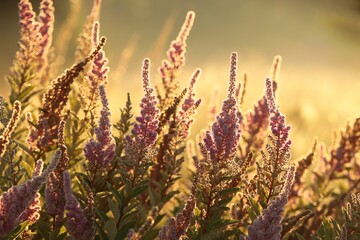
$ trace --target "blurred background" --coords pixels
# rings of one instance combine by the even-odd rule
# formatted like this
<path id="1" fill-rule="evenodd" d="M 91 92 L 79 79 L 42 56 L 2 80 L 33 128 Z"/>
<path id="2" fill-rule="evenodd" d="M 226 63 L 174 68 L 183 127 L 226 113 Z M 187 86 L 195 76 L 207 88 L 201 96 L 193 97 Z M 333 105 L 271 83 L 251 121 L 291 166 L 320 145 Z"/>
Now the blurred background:
<path id="1" fill-rule="evenodd" d="M 180 76 L 181 86 L 186 86 L 193 71 L 197 67 L 202 68 L 203 73 L 196 87 L 198 96 L 203 100 L 193 131 L 195 133 L 209 125 L 207 114 L 212 93 L 216 88 L 220 93 L 220 100 L 226 97 L 230 52 L 237 51 L 239 55 L 239 77 L 244 70 L 248 75 L 247 91 L 243 111 L 251 109 L 255 101 L 263 94 L 265 77 L 269 76 L 272 62 L 275 55 L 281 55 L 283 59 L 279 81 L 278 103 L 292 126 L 293 158 L 297 158 L 310 149 L 315 135 L 321 141 L 330 144 L 334 129 L 344 127 L 347 121 L 359 116 L 360 110 L 360 0 L 304 0 L 300 1 L 278 0 L 152 0 L 103 0 L 100 20 L 101 26 L 100 33 L 109 39 L 105 47 L 106 54 L 110 61 L 109 93 L 114 122 L 118 119 L 120 107 L 124 106 L 127 91 L 131 93 L 134 105 L 138 106 L 142 92 L 140 72 L 143 57 L 150 57 L 152 65 L 152 85 L 158 83 L 157 69 L 166 53 L 170 43 L 176 36 L 185 18 L 187 11 L 192 10 L 196 13 L 195 23 L 187 42 L 186 66 Z M 77 36 L 92 5 L 92 0 L 54 0 L 56 10 L 55 39 L 56 52 L 61 55 L 58 60 L 63 63 L 63 69 L 72 64 Z M 0 94 L 7 96 L 8 87 L 3 78 L 8 72 L 17 49 L 18 25 L 17 0 L 2 0 L 0 4 L 0 69 L 1 81 Z M 72 23 L 68 32 L 63 27 L 68 20 Z M 40 0 L 32 0 L 33 6 L 37 11 Z"/>

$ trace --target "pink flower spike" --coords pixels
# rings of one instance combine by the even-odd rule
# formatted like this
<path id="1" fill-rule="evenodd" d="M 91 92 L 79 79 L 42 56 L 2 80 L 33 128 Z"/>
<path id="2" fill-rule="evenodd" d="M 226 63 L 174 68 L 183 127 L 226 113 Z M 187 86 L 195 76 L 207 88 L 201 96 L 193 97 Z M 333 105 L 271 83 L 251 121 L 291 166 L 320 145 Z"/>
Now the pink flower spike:
<path id="1" fill-rule="evenodd" d="M 35 205 L 37 204 L 36 200 L 38 191 L 44 182 L 49 173 L 52 172 L 57 165 L 60 157 L 61 157 L 61 151 L 57 151 L 47 169 L 40 175 L 35 176 L 31 179 L 18 186 L 14 186 L 9 189 L 0 196 L 0 237 L 13 229 L 13 227 L 25 218 L 32 218 L 29 220 L 36 220 L 37 216 L 36 211 L 37 213 L 38 208 L 33 205 L 35 200 Z M 42 163 L 38 163 L 35 173 L 40 172 L 41 164 Z M 20 215 L 24 213 L 23 217 Z"/>
<path id="2" fill-rule="evenodd" d="M 52 0 L 42 0 L 40 4 L 40 12 L 38 16 L 39 27 L 40 37 L 40 44 L 39 42 L 40 48 L 39 56 L 40 60 L 40 67 L 43 69 L 47 68 L 48 62 L 47 54 L 51 46 L 52 42 L 52 37 L 54 25 L 54 11 L 55 11 Z"/>
<path id="3" fill-rule="evenodd" d="M 211 158 L 216 161 L 225 161 L 233 158 L 237 150 L 237 146 L 240 138 L 240 130 L 241 116 L 235 96 L 236 69 L 237 63 L 237 53 L 232 53 L 231 57 L 230 78 L 228 94 L 228 98 L 223 102 L 222 111 L 216 118 L 216 121 L 211 125 L 211 130 L 206 132 L 206 135 L 204 139 L 205 146 L 209 153 Z"/>
<path id="4" fill-rule="evenodd" d="M 136 118 L 137 123 L 135 123 L 133 128 L 132 133 L 135 139 L 136 145 L 140 146 L 143 148 L 148 148 L 154 145 L 157 138 L 157 130 L 159 122 L 158 118 L 160 112 L 157 107 L 157 103 L 153 88 L 150 85 L 149 73 L 150 63 L 149 59 L 145 58 L 143 62 L 142 73 L 143 88 L 145 93 L 145 95 L 142 100 L 140 107 L 141 107 L 140 116 Z M 133 142 L 127 137 L 128 141 Z"/>
<path id="5" fill-rule="evenodd" d="M 106 168 L 111 161 L 115 156 L 115 147 L 116 149 L 115 141 L 112 136 L 112 132 L 111 130 L 112 126 L 110 120 L 111 113 L 109 109 L 109 105 L 104 86 L 99 86 L 99 93 L 101 100 L 102 104 L 101 117 L 100 115 L 99 126 L 95 129 L 95 133 L 98 140 L 92 139 L 85 145 L 84 151 L 85 157 L 89 160 L 89 164 L 94 168 L 93 170 L 102 168 Z"/>
<path id="6" fill-rule="evenodd" d="M 282 215 L 285 206 L 288 200 L 288 196 L 289 196 L 294 179 L 296 170 L 295 166 L 291 166 L 288 171 L 286 179 L 283 187 L 281 192 L 271 203 L 268 208 L 264 210 L 263 214 L 258 217 L 248 228 L 248 236 L 245 240 L 261 240 L 265 239 L 272 240 L 281 240 L 282 225 L 281 220 L 282 222 Z"/>
<path id="7" fill-rule="evenodd" d="M 182 111 L 185 112 L 191 108 L 192 107 L 193 107 L 195 102 L 200 101 L 194 99 L 195 95 L 194 88 L 196 82 L 200 77 L 201 73 L 201 69 L 197 68 L 199 69 L 196 69 L 191 78 L 187 92 L 187 96 L 184 101 L 184 102 L 181 107 Z"/>
<path id="8" fill-rule="evenodd" d="M 81 207 L 80 204 L 74 195 L 71 186 L 71 180 L 70 175 L 66 170 L 63 175 L 64 183 L 64 187 L 66 203 L 65 207 L 67 211 L 66 220 L 65 226 L 71 236 L 78 240 L 84 240 L 93 239 L 94 231 L 91 220 L 89 218 L 85 213 Z"/>

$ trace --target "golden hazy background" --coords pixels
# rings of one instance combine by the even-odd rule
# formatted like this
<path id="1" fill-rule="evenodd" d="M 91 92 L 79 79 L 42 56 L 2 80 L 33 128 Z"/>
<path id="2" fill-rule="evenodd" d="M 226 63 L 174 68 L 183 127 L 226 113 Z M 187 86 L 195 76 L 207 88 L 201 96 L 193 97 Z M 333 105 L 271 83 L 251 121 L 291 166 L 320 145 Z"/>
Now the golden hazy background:
<path id="1" fill-rule="evenodd" d="M 239 53 L 239 79 L 242 72 L 246 71 L 248 75 L 247 92 L 245 98 L 244 111 L 251 109 L 253 104 L 264 91 L 264 80 L 269 74 L 274 55 L 281 55 L 283 59 L 279 82 L 278 102 L 282 111 L 286 114 L 288 122 L 292 125 L 293 153 L 294 159 L 311 148 L 314 137 L 329 144 L 334 130 L 344 126 L 347 121 L 359 116 L 360 110 L 360 0 L 304 0 L 300 1 L 270 0 L 103 0 L 100 20 L 101 26 L 100 33 L 109 39 L 105 47 L 106 54 L 110 61 L 109 95 L 114 122 L 118 119 L 119 108 L 124 106 L 127 91 L 131 93 L 136 114 L 142 93 L 140 74 L 142 59 L 149 56 L 152 64 L 151 77 L 154 86 L 158 81 L 157 69 L 165 56 L 170 43 L 176 36 L 188 11 L 193 10 L 196 14 L 195 23 L 187 42 L 186 65 L 180 77 L 181 86 L 186 86 L 193 71 L 198 67 L 202 69 L 203 73 L 196 87 L 198 95 L 203 101 L 199 109 L 192 137 L 201 129 L 207 128 L 209 124 L 207 113 L 212 92 L 217 88 L 220 93 L 220 100 L 226 97 L 229 55 L 233 50 Z M 56 10 L 55 39 L 54 46 L 63 56 L 57 59 L 64 62 L 63 68 L 72 65 L 77 36 L 87 15 L 91 10 L 92 0 L 54 0 Z M 18 30 L 17 0 L 5 0 L 0 2 L 0 73 L 3 78 L 7 74 L 17 48 Z M 1 95 L 8 95 L 8 85 L 2 80 L 0 90 Z M 65 31 L 63 27 L 67 21 L 73 22 L 71 32 Z M 34 9 L 38 9 L 39 0 L 32 0 Z"/>

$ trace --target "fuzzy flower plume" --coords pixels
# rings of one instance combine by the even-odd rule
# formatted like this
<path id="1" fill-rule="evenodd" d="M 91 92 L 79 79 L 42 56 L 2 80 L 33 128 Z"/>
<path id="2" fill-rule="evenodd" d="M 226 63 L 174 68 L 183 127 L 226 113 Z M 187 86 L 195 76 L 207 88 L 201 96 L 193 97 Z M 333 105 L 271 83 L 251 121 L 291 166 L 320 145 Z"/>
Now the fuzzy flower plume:
<path id="1" fill-rule="evenodd" d="M 64 181 L 64 185 L 66 204 L 65 206 L 67 211 L 66 217 L 66 221 L 65 225 L 67 230 L 71 236 L 78 240 L 86 240 L 93 239 L 94 233 L 93 223 L 81 207 L 80 204 L 74 195 L 71 186 L 71 181 L 70 174 L 65 170 L 63 177 Z"/>
<path id="2" fill-rule="evenodd" d="M 40 66 L 39 65 L 40 71 L 45 75 L 47 70 L 48 72 L 48 68 L 49 62 L 48 55 L 50 48 L 52 44 L 52 37 L 54 26 L 55 17 L 54 16 L 54 12 L 55 10 L 53 4 L 53 0 L 42 0 L 40 4 L 40 12 L 37 19 L 39 24 L 40 40 L 39 44 L 40 48 L 39 50 Z"/>
<path id="3" fill-rule="evenodd" d="M 95 57 L 87 74 L 86 78 L 89 84 L 89 89 L 87 94 L 84 98 L 88 101 L 83 103 L 86 105 L 84 111 L 86 112 L 94 110 L 97 105 L 97 101 L 99 97 L 99 86 L 108 84 L 108 76 L 109 68 L 107 65 L 108 61 L 103 50 L 100 50 L 98 54 Z M 99 43 L 99 33 L 100 23 L 96 21 L 93 25 L 92 34 L 92 45 L 94 49 Z"/>
<path id="4" fill-rule="evenodd" d="M 91 45 L 92 41 L 91 42 L 92 36 L 92 29 L 95 22 L 99 20 L 101 5 L 102 0 L 93 0 L 93 5 L 90 13 L 87 17 L 83 26 L 82 30 L 79 35 L 76 41 L 77 43 L 77 48 L 75 54 L 75 59 L 76 61 L 80 61 L 86 57 L 92 49 Z"/>
<path id="5" fill-rule="evenodd" d="M 167 225 L 164 226 L 159 233 L 158 238 L 160 240 L 175 240 L 180 239 L 185 235 L 190 223 L 192 217 L 196 202 L 194 196 L 190 195 L 190 196 L 181 212 L 177 214 L 177 216 L 169 219 Z"/>
<path id="6" fill-rule="evenodd" d="M 330 173 L 330 179 L 334 179 L 336 177 L 336 173 L 338 173 L 344 170 L 346 164 L 351 163 L 349 162 L 354 162 L 355 165 L 354 170 L 355 174 L 352 174 L 347 177 L 351 178 L 351 176 L 354 180 L 358 178 L 358 173 L 357 175 L 355 169 L 360 167 L 356 162 L 356 157 L 360 150 L 360 118 L 357 118 L 353 124 L 347 123 L 346 128 L 340 132 L 340 138 L 338 144 L 336 148 L 331 149 L 330 155 L 330 159 L 328 161 L 328 166 L 331 166 Z"/>
<path id="7" fill-rule="evenodd" d="M 274 92 L 274 83 L 270 78 L 266 78 L 266 88 L 265 95 L 270 116 L 270 128 L 271 132 L 268 136 L 269 141 L 266 145 L 266 151 L 260 150 L 265 164 L 261 166 L 257 164 L 258 168 L 257 169 L 258 174 L 256 177 L 260 178 L 258 187 L 263 187 L 262 191 L 266 192 L 264 202 L 269 203 L 271 198 L 278 195 L 282 188 L 282 183 L 279 179 L 283 178 L 287 168 L 286 165 L 290 157 L 291 140 L 289 138 L 290 126 L 286 124 L 284 115 L 280 111 L 275 101 Z"/>
<path id="8" fill-rule="evenodd" d="M 264 94 L 257 102 L 254 106 L 253 110 L 246 113 L 243 125 L 242 127 L 243 131 L 243 138 L 244 144 L 240 144 L 243 146 L 240 152 L 242 158 L 246 157 L 250 152 L 256 152 L 260 150 L 263 146 L 266 138 L 266 134 L 268 127 L 270 114 L 267 103 L 267 99 Z M 282 60 L 281 56 L 275 56 L 272 67 L 270 72 L 271 76 L 273 88 L 274 96 L 277 89 L 277 81 L 279 77 L 279 73 L 281 65 Z"/>
<path id="9" fill-rule="evenodd" d="M 28 0 L 21 0 L 18 5 L 19 9 L 20 25 L 20 42 L 19 40 L 20 50 L 16 54 L 16 59 L 18 59 L 19 63 L 23 63 L 22 66 L 29 66 L 33 62 L 37 62 L 36 59 L 39 53 L 39 43 L 40 39 L 39 30 L 39 25 L 35 18 L 37 17 L 33 9 L 31 2 Z"/>
<path id="10" fill-rule="evenodd" d="M 285 116 L 281 113 L 276 104 L 274 94 L 273 82 L 269 77 L 266 81 L 266 94 L 267 104 L 269 109 L 270 115 L 270 125 L 271 131 L 273 135 L 269 137 L 275 146 L 277 146 L 277 151 L 270 151 L 270 158 L 276 160 L 279 164 L 284 165 L 290 157 L 290 152 L 291 140 L 289 140 L 289 136 L 290 126 L 286 125 L 285 120 Z"/>
<path id="11" fill-rule="evenodd" d="M 157 130 L 159 122 L 158 118 L 160 110 L 156 107 L 157 103 L 153 88 L 151 88 L 150 84 L 149 73 L 150 63 L 149 59 L 144 59 L 143 64 L 142 71 L 142 75 L 143 87 L 145 94 L 140 105 L 141 109 L 140 116 L 136 118 L 136 122 L 131 132 L 134 137 L 133 139 L 128 136 L 127 141 L 132 144 L 136 144 L 138 146 L 142 148 L 149 148 L 154 145 L 157 138 Z"/>
<path id="12" fill-rule="evenodd" d="M 132 183 L 135 183 L 144 176 L 150 165 L 151 159 L 155 153 L 153 147 L 158 137 L 159 117 L 160 110 L 157 107 L 157 103 L 153 88 L 150 87 L 149 72 L 150 63 L 149 59 L 144 59 L 143 63 L 142 72 L 143 89 L 145 93 L 140 105 L 141 110 L 140 112 L 140 116 L 136 117 L 136 122 L 131 131 L 131 135 L 126 136 L 125 141 L 125 150 L 128 157 L 129 161 L 124 167 L 129 171 L 126 171 L 130 174 L 127 178 L 131 179 Z"/>
<path id="13" fill-rule="evenodd" d="M 167 52 L 168 60 L 163 60 L 162 65 L 159 69 L 160 76 L 162 81 L 163 87 L 165 91 L 164 95 L 161 99 L 161 105 L 168 100 L 173 97 L 173 93 L 178 88 L 178 84 L 175 80 L 177 72 L 183 67 L 185 63 L 186 41 L 194 22 L 195 13 L 190 10 L 187 14 L 185 21 L 176 39 L 171 43 L 170 48 Z"/>
<path id="14" fill-rule="evenodd" d="M 58 164 L 54 171 L 50 173 L 46 180 L 45 196 L 46 210 L 48 214 L 54 218 L 54 224 L 56 225 L 63 220 L 63 216 L 65 207 L 65 199 L 63 183 L 63 173 L 68 169 L 68 165 L 69 159 L 67 152 L 67 148 L 65 144 L 65 140 L 64 131 L 66 120 L 62 119 L 59 124 L 58 135 L 59 142 L 58 144 L 62 154 Z"/>
<path id="15" fill-rule="evenodd" d="M 29 221 L 31 225 L 32 224 L 35 223 L 40 217 L 39 211 L 41 210 L 40 201 L 40 194 L 41 193 L 37 192 L 33 200 L 30 204 L 28 208 L 20 215 L 19 220 L 20 223 L 25 221 Z M 38 160 L 36 163 L 35 170 L 33 174 L 33 177 L 40 176 L 43 170 L 43 162 L 42 160 Z"/>
<path id="16" fill-rule="evenodd" d="M 109 105 L 104 86 L 99 86 L 99 93 L 101 100 L 102 104 L 101 117 L 100 115 L 99 126 L 95 129 L 95 133 L 98 141 L 92 139 L 85 145 L 84 152 L 85 156 L 89 161 L 90 168 L 93 170 L 97 169 L 106 168 L 115 155 L 115 147 L 116 149 L 115 141 L 112 136 L 112 132 L 111 130 L 112 126 L 110 120 L 111 113 L 109 109 Z"/>
<path id="17" fill-rule="evenodd" d="M 38 191 L 44 182 L 49 173 L 53 171 L 58 163 L 61 156 L 61 151 L 57 151 L 54 156 L 51 162 L 47 168 L 41 175 L 35 175 L 40 172 L 41 166 L 38 165 L 33 178 L 18 186 L 14 186 L 5 192 L 0 196 L 0 236 L 6 234 L 10 231 L 26 216 L 31 218 L 37 216 L 31 215 L 26 215 L 34 210 L 29 210 L 32 206 L 37 196 Z M 24 214 L 21 218 L 21 216 L 24 212 Z"/>
<path id="18" fill-rule="evenodd" d="M 187 93 L 187 97 L 185 98 L 180 110 L 179 115 L 177 118 L 177 121 L 179 125 L 182 129 L 179 137 L 184 140 L 187 138 L 190 132 L 190 127 L 194 120 L 192 117 L 195 113 L 195 111 L 201 103 L 201 99 L 195 99 L 195 94 L 194 87 L 197 80 L 200 77 L 201 73 L 201 69 L 196 69 L 191 78 L 188 89 Z"/>
<path id="19" fill-rule="evenodd" d="M 22 101 L 24 109 L 33 93 L 34 88 L 34 83 L 37 81 L 38 77 L 37 71 L 39 66 L 39 44 L 40 38 L 39 29 L 39 25 L 35 19 L 36 15 L 33 9 L 31 2 L 28 0 L 21 0 L 18 5 L 19 12 L 20 34 L 20 38 L 18 42 L 18 51 L 16 52 L 14 61 L 9 73 L 5 78 L 11 87 L 10 102 L 12 105 L 17 100 Z"/>
<path id="20" fill-rule="evenodd" d="M 7 146 L 10 142 L 11 135 L 15 129 L 16 126 L 20 118 L 21 108 L 21 104 L 19 101 L 15 101 L 14 103 L 14 107 L 11 118 L 1 136 L 0 137 L 0 156 L 1 158 L 4 154 L 7 147 Z"/>
<path id="21" fill-rule="evenodd" d="M 216 121 L 211 125 L 211 130 L 206 132 L 206 135 L 204 139 L 205 146 L 210 155 L 211 159 L 219 162 L 225 159 L 231 159 L 235 156 L 237 148 L 238 143 L 240 138 L 240 126 L 242 118 L 240 113 L 237 107 L 237 102 L 235 96 L 236 69 L 237 67 L 237 53 L 233 52 L 231 56 L 230 83 L 228 93 L 228 98 L 223 102 L 222 111 L 216 118 Z"/>
<path id="22" fill-rule="evenodd" d="M 51 82 L 51 85 L 43 95 L 42 104 L 42 110 L 39 116 L 36 129 L 31 129 L 27 141 L 28 145 L 33 149 L 45 150 L 54 144 L 54 140 L 57 136 L 58 126 L 61 119 L 61 115 L 68 101 L 70 90 L 71 92 L 71 86 L 74 81 L 84 69 L 87 64 L 94 59 L 105 43 L 106 39 L 102 38 L 98 46 L 82 61 L 74 65 L 68 69 L 59 77 Z"/>
<path id="23" fill-rule="evenodd" d="M 296 167 L 292 166 L 288 169 L 286 180 L 281 192 L 271 203 L 268 208 L 264 210 L 263 214 L 256 219 L 248 228 L 248 237 L 244 238 L 247 240 L 265 240 L 263 239 L 272 240 L 281 240 L 282 224 L 282 213 L 284 212 L 284 208 L 287 202 L 288 197 L 290 193 L 294 178 Z"/>

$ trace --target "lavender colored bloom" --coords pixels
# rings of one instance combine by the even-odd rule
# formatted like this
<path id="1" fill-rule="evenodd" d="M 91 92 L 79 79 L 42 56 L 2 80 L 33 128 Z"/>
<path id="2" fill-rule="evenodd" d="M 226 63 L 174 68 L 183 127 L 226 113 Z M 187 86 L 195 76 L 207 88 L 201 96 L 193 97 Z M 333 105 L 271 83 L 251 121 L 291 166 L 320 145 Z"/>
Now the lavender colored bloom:
<path id="1" fill-rule="evenodd" d="M 236 152 L 238 143 L 240 138 L 240 130 L 241 116 L 239 111 L 237 107 L 237 102 L 235 96 L 236 66 L 237 68 L 237 54 L 232 52 L 231 58 L 230 79 L 230 83 L 228 93 L 228 98 L 224 102 L 222 108 L 222 112 L 216 117 L 216 121 L 211 125 L 211 131 L 207 131 L 204 140 L 205 146 L 208 151 L 210 155 L 211 159 L 215 160 L 219 162 L 225 159 L 230 159 L 234 157 Z"/>
<path id="2" fill-rule="evenodd" d="M 97 105 L 97 103 L 99 96 L 99 86 L 108 84 L 108 76 L 109 68 L 107 65 L 108 61 L 103 50 L 100 50 L 98 54 L 94 58 L 87 74 L 86 79 L 88 81 L 89 89 L 87 96 L 83 97 L 88 100 L 84 103 L 85 107 L 84 108 L 85 114 L 95 109 Z M 95 47 L 99 44 L 99 34 L 100 22 L 95 21 L 92 27 L 92 46 Z"/>
<path id="3" fill-rule="evenodd" d="M 15 101 L 14 103 L 14 107 L 11 118 L 1 136 L 0 137 L 0 156 L 1 158 L 4 154 L 8 144 L 10 143 L 10 139 L 11 135 L 15 129 L 20 118 L 21 108 L 21 104 L 19 101 Z"/>
<path id="4" fill-rule="evenodd" d="M 144 88 L 145 95 L 142 100 L 140 107 L 141 107 L 140 116 L 136 118 L 137 123 L 135 123 L 132 130 L 133 138 L 127 137 L 127 141 L 131 144 L 135 144 L 142 148 L 148 148 L 154 145 L 157 138 L 157 130 L 159 122 L 158 118 L 160 110 L 156 107 L 157 103 L 153 88 L 152 89 L 150 85 L 149 72 L 150 63 L 149 59 L 144 59 L 143 63 L 142 72 L 143 90 Z"/>
<path id="5" fill-rule="evenodd" d="M 89 76 L 91 82 L 92 82 L 96 79 L 102 83 L 105 84 L 107 83 L 107 78 L 108 78 L 107 74 L 110 68 L 106 66 L 108 62 L 108 60 L 105 56 L 105 52 L 101 49 L 98 54 L 95 57 L 92 63 L 91 70 L 92 75 Z M 99 33 L 100 23 L 96 21 L 93 26 L 92 35 L 93 36 L 92 41 L 92 47 L 95 48 L 99 43 Z"/>
<path id="6" fill-rule="evenodd" d="M 92 48 L 91 44 L 92 34 L 92 29 L 95 22 L 99 20 L 101 5 L 102 0 L 93 0 L 93 5 L 90 13 L 87 17 L 83 26 L 82 30 L 79 35 L 76 41 L 77 43 L 77 48 L 75 54 L 75 61 L 80 61 L 88 55 Z"/>
<path id="7" fill-rule="evenodd" d="M 25 221 L 29 221 L 30 224 L 32 224 L 36 222 L 40 217 L 39 211 L 41 210 L 40 201 L 40 194 L 38 193 L 37 192 L 33 200 L 30 204 L 28 208 L 20 215 L 19 220 L 20 223 Z M 43 162 L 42 160 L 38 160 L 36 163 L 35 169 L 33 175 L 33 177 L 40 176 L 42 172 L 43 168 Z"/>
<path id="8" fill-rule="evenodd" d="M 160 231 L 158 236 L 159 240 L 175 240 L 179 239 L 183 236 L 184 236 L 190 224 L 191 219 L 193 215 L 193 213 L 195 206 L 196 201 L 193 195 L 190 195 L 183 209 L 180 213 L 177 214 L 176 218 L 174 217 L 170 218 L 167 224 Z"/>
<path id="9" fill-rule="evenodd" d="M 167 77 L 169 72 L 172 71 L 176 70 L 183 66 L 185 62 L 186 42 L 188 36 L 192 27 L 193 23 L 194 23 L 195 13 L 191 11 L 190 10 L 187 14 L 185 21 L 176 39 L 171 43 L 170 48 L 167 52 L 168 57 L 169 61 L 163 61 L 163 65 L 159 70 L 162 79 L 166 81 L 168 81 Z"/>
<path id="10" fill-rule="evenodd" d="M 181 112 L 185 112 L 187 111 L 195 105 L 196 106 L 198 106 L 199 105 L 201 100 L 199 99 L 197 100 L 193 97 L 195 97 L 194 87 L 197 80 L 200 77 L 201 73 L 201 69 L 196 69 L 191 78 L 187 92 L 187 96 L 184 100 L 184 102 L 181 107 Z"/>
<path id="11" fill-rule="evenodd" d="M 102 168 L 106 168 L 110 162 L 115 156 L 115 146 L 116 148 L 115 142 L 112 136 L 111 125 L 110 119 L 111 113 L 109 109 L 109 105 L 104 86 L 99 86 L 99 92 L 103 108 L 102 107 L 99 125 L 96 129 L 95 127 L 95 133 L 98 141 L 92 139 L 85 145 L 84 152 L 85 156 L 89 161 L 90 166 L 95 169 Z"/>
<path id="12" fill-rule="evenodd" d="M 170 48 L 167 52 L 168 59 L 162 61 L 162 66 L 158 70 L 162 81 L 164 92 L 165 90 L 164 96 L 160 100 L 160 106 L 165 108 L 171 104 L 171 99 L 173 96 L 174 91 L 178 88 L 178 83 L 179 82 L 175 81 L 176 77 L 176 73 L 183 67 L 185 63 L 186 41 L 193 24 L 194 23 L 195 13 L 190 10 L 187 14 L 185 21 L 176 39 L 170 44 Z"/>
<path id="13" fill-rule="evenodd" d="M 291 140 L 288 139 L 289 137 L 290 126 L 285 125 L 285 117 L 279 110 L 277 106 L 275 101 L 273 83 L 274 83 L 271 79 L 267 78 L 266 81 L 266 94 L 267 104 L 269 109 L 270 115 L 270 124 L 271 130 L 273 135 L 277 138 L 278 144 L 276 144 L 279 148 L 279 152 L 284 154 L 285 158 L 286 159 L 290 158 L 289 157 L 290 152 Z M 271 159 L 278 159 L 278 156 L 274 156 L 276 157 Z M 273 140 L 272 136 L 269 140 Z"/>
<path id="14" fill-rule="evenodd" d="M 64 181 L 64 185 L 66 204 L 65 206 L 67 211 L 66 217 L 66 221 L 65 226 L 71 236 L 78 240 L 86 240 L 93 239 L 94 235 L 94 229 L 90 217 L 86 215 L 75 196 L 73 194 L 71 186 L 71 179 L 69 173 L 65 170 L 63 177 Z"/>
<path id="15" fill-rule="evenodd" d="M 178 115 L 177 118 L 177 122 L 180 127 L 181 127 L 181 131 L 179 133 L 179 137 L 184 140 L 187 138 L 190 132 L 190 127 L 194 120 L 192 117 L 194 115 L 195 111 L 201 103 L 201 99 L 195 99 L 195 97 L 194 86 L 201 73 L 201 69 L 196 69 L 196 70 L 193 74 L 190 81 L 187 93 L 187 97 L 185 98 Z"/>
<path id="16" fill-rule="evenodd" d="M 32 204 L 37 195 L 38 190 L 39 190 L 49 173 L 53 171 L 57 164 L 61 155 L 61 151 L 57 151 L 52 160 L 50 164 L 47 168 L 42 174 L 38 176 L 34 176 L 33 178 L 18 186 L 14 186 L 5 192 L 0 196 L 0 236 L 5 234 L 12 230 L 19 222 L 19 220 L 22 220 L 21 215 L 25 211 L 27 211 Z"/>
<path id="17" fill-rule="evenodd" d="M 40 47 L 38 55 L 39 55 L 40 61 L 40 70 L 45 70 L 48 66 L 48 55 L 47 55 L 52 43 L 52 36 L 54 25 L 54 11 L 55 11 L 52 0 L 42 0 L 40 4 L 40 12 L 38 16 L 40 39 L 39 45 Z"/>
<path id="18" fill-rule="evenodd" d="M 30 41 L 38 40 L 39 36 L 38 29 L 39 29 L 39 25 L 36 21 L 35 19 L 36 15 L 33 9 L 31 2 L 28 1 L 30 0 L 22 0 L 18 3 L 20 22 L 19 20 L 20 26 L 20 42 L 24 44 L 24 41 L 28 44 L 35 44 L 38 42 L 32 42 Z"/>
<path id="19" fill-rule="evenodd" d="M 63 184 L 63 172 L 67 170 L 68 166 L 69 158 L 67 152 L 67 148 L 65 144 L 64 128 L 66 123 L 65 119 L 61 119 L 58 130 L 58 143 L 62 154 L 58 164 L 54 171 L 50 173 L 46 180 L 45 196 L 46 210 L 48 214 L 54 218 L 54 225 L 56 225 L 63 220 L 63 216 L 65 207 L 65 200 Z"/>
<path id="20" fill-rule="evenodd" d="M 295 175 L 296 167 L 292 165 L 288 171 L 285 183 L 279 196 L 274 199 L 268 207 L 268 208 L 264 210 L 263 214 L 256 219 L 248 228 L 248 235 L 247 240 L 265 240 L 263 239 L 272 240 L 281 240 L 282 225 L 281 220 L 282 222 L 282 215 L 285 206 L 288 200 L 288 196 L 289 196 Z"/>

